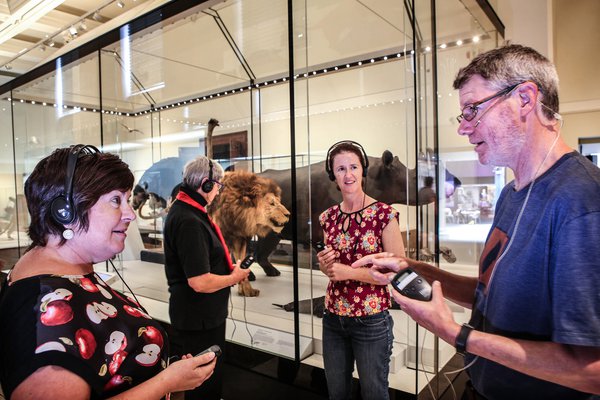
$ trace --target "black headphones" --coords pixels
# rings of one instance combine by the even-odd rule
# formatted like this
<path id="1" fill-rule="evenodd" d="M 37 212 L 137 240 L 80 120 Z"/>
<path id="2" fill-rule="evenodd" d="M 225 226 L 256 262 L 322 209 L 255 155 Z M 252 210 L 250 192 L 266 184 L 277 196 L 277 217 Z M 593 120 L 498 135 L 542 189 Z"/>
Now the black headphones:
<path id="1" fill-rule="evenodd" d="M 95 146 L 79 144 L 71 147 L 69 152 L 67 165 L 64 192 L 52 200 L 50 208 L 50 212 L 53 219 L 58 223 L 63 225 L 70 224 L 75 218 L 76 212 L 73 202 L 72 197 L 73 181 L 76 164 L 81 154 L 95 154 L 100 152 Z"/>
<path id="2" fill-rule="evenodd" d="M 208 163 L 209 171 L 208 177 L 201 185 L 201 189 L 204 193 L 208 193 L 212 191 L 214 187 L 213 172 L 213 165 L 211 159 L 208 159 Z"/>
<path id="3" fill-rule="evenodd" d="M 335 177 L 332 164 L 333 160 L 331 158 L 331 152 L 336 149 L 338 145 L 343 144 L 349 144 L 354 147 L 358 149 L 362 155 L 361 163 L 363 170 L 362 176 L 367 177 L 369 162 L 368 157 L 363 147 L 358 143 L 354 141 L 348 140 L 344 140 L 333 144 L 327 152 L 326 159 L 326 163 L 325 168 L 331 181 L 335 181 Z"/>

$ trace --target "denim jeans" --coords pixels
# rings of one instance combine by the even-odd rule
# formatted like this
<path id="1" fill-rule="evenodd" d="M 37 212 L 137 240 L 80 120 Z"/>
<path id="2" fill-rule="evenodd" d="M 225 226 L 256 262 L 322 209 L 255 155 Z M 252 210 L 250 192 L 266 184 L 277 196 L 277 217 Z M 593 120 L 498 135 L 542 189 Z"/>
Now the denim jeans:
<path id="1" fill-rule="evenodd" d="M 345 400 L 351 398 L 352 380 L 352 373 L 356 362 L 360 383 L 362 399 L 367 400 L 389 400 L 388 383 L 389 366 L 393 343 L 393 320 L 388 311 L 373 315 L 362 317 L 341 317 L 326 311 L 323 318 L 323 352 L 324 366 L 330 400 Z"/>

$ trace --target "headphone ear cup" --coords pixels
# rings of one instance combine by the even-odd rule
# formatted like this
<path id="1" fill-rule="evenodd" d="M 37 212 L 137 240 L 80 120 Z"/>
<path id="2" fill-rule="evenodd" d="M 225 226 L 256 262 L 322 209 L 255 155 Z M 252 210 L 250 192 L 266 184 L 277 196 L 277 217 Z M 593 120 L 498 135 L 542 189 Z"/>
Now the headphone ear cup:
<path id="1" fill-rule="evenodd" d="M 62 225 L 70 224 L 74 219 L 75 214 L 72 206 L 71 202 L 67 200 L 64 196 L 59 196 L 54 199 L 51 204 L 50 209 L 51 215 L 54 220 L 58 223 Z"/>
<path id="2" fill-rule="evenodd" d="M 332 170 L 328 168 L 328 176 L 331 181 L 335 181 L 335 177 L 333 172 Z"/>
<path id="3" fill-rule="evenodd" d="M 362 175 L 363 177 L 367 177 L 368 173 L 368 165 L 364 166 L 366 165 L 363 165 L 363 171 Z"/>
<path id="4" fill-rule="evenodd" d="M 202 183 L 201 188 L 204 193 L 208 193 L 212 191 L 214 187 L 214 182 L 211 180 L 207 179 Z"/>

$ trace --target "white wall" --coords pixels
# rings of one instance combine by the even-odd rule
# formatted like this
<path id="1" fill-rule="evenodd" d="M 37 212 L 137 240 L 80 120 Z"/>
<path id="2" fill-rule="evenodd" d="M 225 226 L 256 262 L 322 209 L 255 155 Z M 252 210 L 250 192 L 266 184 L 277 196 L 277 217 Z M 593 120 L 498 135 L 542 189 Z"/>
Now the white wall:
<path id="1" fill-rule="evenodd" d="M 505 26 L 505 39 L 513 43 L 525 45 L 533 48 L 551 60 L 553 59 L 552 28 L 552 0 L 498 0 L 492 3 L 495 3 L 494 8 Z"/>
<path id="2" fill-rule="evenodd" d="M 597 71 L 600 64 L 600 55 L 597 50 L 600 39 L 600 1 L 596 0 L 498 0 L 491 2 L 506 27 L 506 39 L 513 43 L 523 44 L 534 48 L 554 62 L 558 71 L 560 82 L 559 96 L 560 100 L 560 111 L 564 119 L 564 125 L 561 132 L 568 145 L 577 150 L 578 139 L 584 137 L 600 137 L 600 82 Z"/>

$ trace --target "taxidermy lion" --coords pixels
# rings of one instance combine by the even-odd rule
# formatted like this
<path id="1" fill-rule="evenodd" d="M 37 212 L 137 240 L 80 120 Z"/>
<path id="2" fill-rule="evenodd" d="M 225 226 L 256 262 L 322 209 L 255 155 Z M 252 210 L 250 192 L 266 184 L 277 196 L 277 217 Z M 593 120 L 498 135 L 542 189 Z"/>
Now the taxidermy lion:
<path id="1" fill-rule="evenodd" d="M 241 171 L 226 172 L 222 181 L 224 185 L 219 194 L 213 201 L 208 210 L 211 216 L 219 226 L 230 250 L 237 261 L 245 258 L 247 242 L 254 236 L 264 237 L 271 232 L 280 233 L 290 216 L 290 212 L 281 204 L 281 189 L 273 180 L 261 177 L 249 172 Z M 258 296 L 259 290 L 252 288 L 249 281 L 238 284 L 238 294 L 249 297 Z"/>

